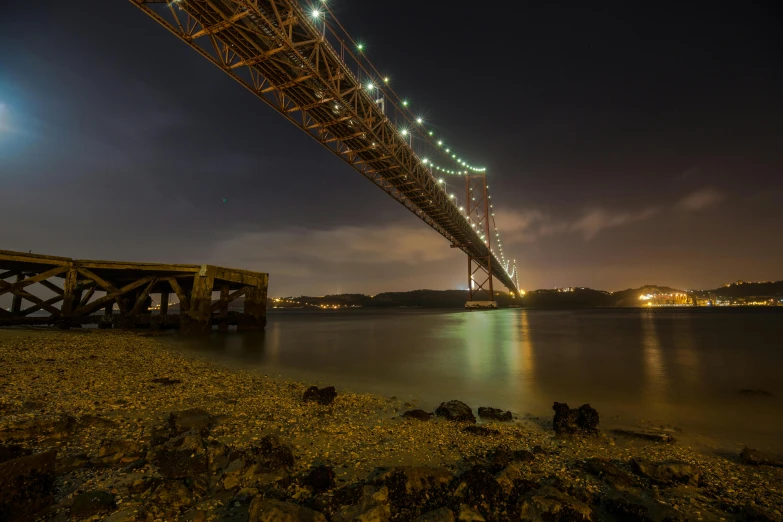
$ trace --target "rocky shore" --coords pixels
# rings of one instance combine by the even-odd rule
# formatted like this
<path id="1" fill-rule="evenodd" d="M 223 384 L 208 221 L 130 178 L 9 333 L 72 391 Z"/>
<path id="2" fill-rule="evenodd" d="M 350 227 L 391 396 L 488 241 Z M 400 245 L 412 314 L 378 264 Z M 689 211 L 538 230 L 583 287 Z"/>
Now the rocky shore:
<path id="1" fill-rule="evenodd" d="M 399 521 L 611 520 L 650 521 L 703 520 L 781 520 L 783 505 L 783 461 L 748 448 L 739 455 L 706 455 L 680 445 L 667 433 L 626 431 L 606 433 L 600 430 L 599 412 L 587 405 L 577 408 L 555 403 L 553 422 L 537 424 L 487 405 L 466 405 L 449 397 L 432 413 L 398 399 L 351 393 L 341 390 L 270 378 L 255 372 L 225 370 L 203 359 L 178 352 L 152 337 L 130 332 L 88 330 L 71 332 L 0 330 L 0 520 L 208 521 Z"/>

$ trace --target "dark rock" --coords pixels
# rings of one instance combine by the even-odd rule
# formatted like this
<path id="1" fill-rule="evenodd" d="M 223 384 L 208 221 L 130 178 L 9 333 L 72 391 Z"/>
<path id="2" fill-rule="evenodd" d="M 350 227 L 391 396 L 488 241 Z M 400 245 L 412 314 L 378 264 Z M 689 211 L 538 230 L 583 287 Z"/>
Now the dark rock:
<path id="1" fill-rule="evenodd" d="M 99 416 L 91 415 L 84 415 L 79 417 L 77 425 L 78 429 L 84 429 L 92 427 L 97 427 L 108 428 L 116 426 L 117 423 L 113 421 Z"/>
<path id="2" fill-rule="evenodd" d="M 200 432 L 202 436 L 207 435 L 212 427 L 213 419 L 212 415 L 200 408 L 195 408 L 177 412 L 171 412 L 168 418 L 168 424 L 171 435 L 175 436 L 194 429 Z"/>
<path id="3" fill-rule="evenodd" d="M 108 492 L 100 491 L 84 492 L 76 497 L 71 507 L 71 516 L 74 518 L 87 518 L 95 515 L 108 513 L 112 511 L 116 508 L 115 495 Z"/>
<path id="4" fill-rule="evenodd" d="M 745 447 L 740 454 L 740 459 L 742 463 L 749 465 L 764 465 L 778 467 L 783 467 L 783 458 L 767 453 L 746 447 Z"/>
<path id="5" fill-rule="evenodd" d="M 179 379 L 172 379 L 168 377 L 165 377 L 161 378 L 155 378 L 150 381 L 153 383 L 164 385 L 170 385 L 179 384 L 183 382 Z"/>
<path id="6" fill-rule="evenodd" d="M 781 522 L 783 519 L 780 515 L 773 511 L 769 510 L 757 505 L 746 504 L 743 508 L 744 520 L 748 522 Z"/>
<path id="7" fill-rule="evenodd" d="M 510 411 L 504 411 L 500 409 L 489 407 L 478 407 L 478 413 L 479 417 L 486 419 L 490 419 L 502 421 L 512 421 L 512 415 Z"/>
<path id="8" fill-rule="evenodd" d="M 462 431 L 473 435 L 482 436 L 490 436 L 499 435 L 500 433 L 498 430 L 489 428 L 482 426 L 466 426 Z"/>
<path id="9" fill-rule="evenodd" d="M 403 413 L 402 417 L 408 419 L 415 419 L 421 421 L 429 421 L 433 414 L 420 409 L 416 409 L 414 410 L 409 410 Z"/>
<path id="10" fill-rule="evenodd" d="M 12 424 L 0 432 L 0 442 L 15 440 L 27 440 L 45 437 L 58 440 L 66 437 L 71 434 L 75 430 L 77 423 L 75 418 L 68 415 L 64 415 L 53 419 L 26 419 L 16 423 Z"/>
<path id="11" fill-rule="evenodd" d="M 20 457 L 29 455 L 33 452 L 31 450 L 27 449 L 20 445 L 0 445 L 0 463 L 6 462 Z"/>
<path id="12" fill-rule="evenodd" d="M 295 504 L 272 499 L 265 499 L 258 495 L 251 503 L 249 513 L 249 522 L 326 522 L 327 520 L 323 514 L 308 508 L 299 506 Z"/>
<path id="13" fill-rule="evenodd" d="M 463 502 L 466 502 L 471 504 L 488 502 L 491 505 L 498 504 L 504 496 L 504 492 L 489 469 L 483 466 L 478 465 L 472 467 L 460 476 L 458 480 L 458 485 L 454 492 L 454 496 L 461 498 Z"/>
<path id="14" fill-rule="evenodd" d="M 482 514 L 476 511 L 470 506 L 466 504 L 462 504 L 461 503 L 457 520 L 467 522 L 486 522 L 486 520 Z"/>
<path id="15" fill-rule="evenodd" d="M 189 488 L 182 482 L 178 480 L 169 480 L 161 483 L 155 490 L 151 498 L 153 502 L 159 505 L 175 509 L 175 510 L 188 505 L 194 500 L 193 495 Z"/>
<path id="16" fill-rule="evenodd" d="M 524 478 L 525 472 L 529 467 L 528 462 L 517 461 L 509 464 L 494 476 L 496 482 L 504 492 L 506 496 L 510 496 L 516 493 L 516 495 L 530 491 L 539 487 L 535 482 Z"/>
<path id="17" fill-rule="evenodd" d="M 388 470 L 384 470 L 376 476 L 374 482 L 388 486 L 390 497 L 393 503 L 398 504 L 415 502 L 422 497 L 436 495 L 453 480 L 454 475 L 451 471 L 441 468 L 434 468 L 422 466 L 401 466 Z"/>
<path id="18" fill-rule="evenodd" d="M 291 447 L 282 443 L 279 438 L 273 435 L 267 435 L 259 441 L 259 445 L 255 448 L 251 448 L 250 452 L 255 458 L 260 471 L 264 472 L 275 471 L 280 469 L 293 467 L 295 460 Z"/>
<path id="19" fill-rule="evenodd" d="M 452 400 L 441 404 L 436 410 L 436 415 L 446 418 L 447 420 L 463 422 L 470 422 L 475 424 L 476 419 L 472 411 L 469 406 L 462 402 L 457 400 Z"/>
<path id="20" fill-rule="evenodd" d="M 316 386 L 312 386 L 304 392 L 303 398 L 304 402 L 316 402 L 322 405 L 328 405 L 333 402 L 337 395 L 335 388 L 331 386 L 320 389 Z"/>
<path id="21" fill-rule="evenodd" d="M 584 462 L 583 467 L 586 471 L 607 483 L 617 489 L 627 489 L 636 485 L 638 479 L 618 466 L 617 464 L 607 459 L 595 458 L 591 458 Z"/>
<path id="22" fill-rule="evenodd" d="M 532 452 L 525 450 L 510 450 L 504 446 L 499 446 L 487 454 L 486 459 L 491 467 L 497 470 L 504 468 L 513 462 L 528 462 L 532 461 L 536 458 Z"/>
<path id="23" fill-rule="evenodd" d="M 372 522 L 386 522 L 390 521 L 391 511 L 389 504 L 389 489 L 385 486 L 376 489 L 371 486 L 364 486 L 361 499 L 358 504 L 351 506 L 345 506 L 341 508 L 339 512 L 332 517 L 332 522 L 353 522 L 357 521 Z"/>
<path id="24" fill-rule="evenodd" d="M 666 505 L 653 500 L 647 500 L 637 495 L 624 491 L 610 490 L 601 500 L 601 505 L 605 508 L 607 512 L 615 517 L 619 520 L 631 522 L 685 522 L 684 516 L 672 508 Z"/>
<path id="25" fill-rule="evenodd" d="M 644 431 L 620 429 L 613 429 L 612 433 L 620 436 L 656 442 L 669 443 L 674 443 L 675 441 L 674 437 L 668 433 L 660 432 Z"/>
<path id="26" fill-rule="evenodd" d="M 30 517 L 51 505 L 54 501 L 55 483 L 55 468 L 56 450 L 24 456 L 0 464 L 0 520 L 18 520 Z"/>
<path id="27" fill-rule="evenodd" d="M 208 457 L 208 465 L 210 473 L 216 473 L 228 467 L 230 463 L 232 450 L 224 444 L 214 441 L 210 441 L 206 448 Z"/>
<path id="28" fill-rule="evenodd" d="M 773 395 L 772 393 L 766 390 L 762 389 L 741 389 L 738 393 L 744 396 L 760 396 L 769 397 Z"/>
<path id="29" fill-rule="evenodd" d="M 79 455 L 66 456 L 56 460 L 56 474 L 66 474 L 78 469 L 93 467 L 88 456 L 84 454 L 77 454 Z"/>
<path id="30" fill-rule="evenodd" d="M 522 521 L 539 521 L 543 520 L 550 521 L 589 521 L 593 520 L 593 513 L 589 506 L 551 487 L 544 487 L 529 493 L 520 499 L 517 507 Z"/>
<path id="31" fill-rule="evenodd" d="M 633 458 L 630 463 L 633 471 L 656 482 L 663 484 L 685 484 L 695 486 L 699 484 L 700 473 L 697 466 L 683 462 L 672 461 L 655 463 L 640 459 Z"/>
<path id="32" fill-rule="evenodd" d="M 443 507 L 433 511 L 429 511 L 414 519 L 413 522 L 454 522 L 455 520 L 453 513 L 451 510 L 445 507 Z"/>
<path id="33" fill-rule="evenodd" d="M 328 490 L 334 487 L 335 483 L 335 474 L 332 466 L 320 465 L 319 466 L 313 467 L 303 479 L 303 484 L 313 487 L 314 491 L 318 493 Z"/>
<path id="34" fill-rule="evenodd" d="M 128 485 L 128 489 L 129 493 L 133 495 L 137 495 L 145 492 L 149 490 L 155 490 L 161 483 L 161 479 L 158 478 L 145 476 L 138 479 Z"/>
<path id="35" fill-rule="evenodd" d="M 167 478 L 171 479 L 191 477 L 207 471 L 207 456 L 203 441 L 198 431 L 195 429 L 184 433 L 166 442 L 164 446 L 151 455 L 151 459 L 159 468 L 162 474 Z"/>
<path id="36" fill-rule="evenodd" d="M 562 434 L 593 434 L 598 432 L 599 416 L 598 412 L 587 404 L 583 405 L 577 409 L 570 409 L 566 403 L 559 403 L 555 402 L 553 406 L 555 413 L 553 420 L 553 426 L 555 433 Z"/>

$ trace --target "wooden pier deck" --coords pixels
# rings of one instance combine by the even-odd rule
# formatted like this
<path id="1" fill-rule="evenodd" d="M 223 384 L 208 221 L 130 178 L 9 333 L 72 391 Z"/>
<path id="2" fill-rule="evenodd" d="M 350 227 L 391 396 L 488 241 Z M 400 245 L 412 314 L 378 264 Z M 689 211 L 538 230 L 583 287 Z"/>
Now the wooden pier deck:
<path id="1" fill-rule="evenodd" d="M 209 331 L 214 324 L 221 330 L 227 330 L 230 325 L 236 325 L 239 330 L 260 330 L 265 327 L 268 274 L 208 265 L 141 263 L 118 261 L 76 260 L 69 258 L 0 250 L 0 296 L 9 293 L 13 295 L 10 310 L 0 307 L 0 325 L 56 325 L 63 328 L 85 324 L 96 324 L 102 327 L 178 328 L 188 331 Z M 243 312 L 229 312 L 229 303 L 240 297 L 244 298 Z M 169 298 L 176 295 L 179 311 L 175 314 L 169 313 Z M 219 292 L 219 298 L 213 301 L 213 292 Z M 152 308 L 153 295 L 158 306 Z"/>

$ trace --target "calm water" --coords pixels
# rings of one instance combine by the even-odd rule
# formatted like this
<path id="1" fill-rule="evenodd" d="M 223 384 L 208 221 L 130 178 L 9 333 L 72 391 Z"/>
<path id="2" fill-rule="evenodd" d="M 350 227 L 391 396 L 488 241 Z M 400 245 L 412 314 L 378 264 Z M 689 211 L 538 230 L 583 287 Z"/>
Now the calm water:
<path id="1" fill-rule="evenodd" d="M 710 447 L 731 448 L 744 444 L 783 452 L 783 310 L 644 310 L 546 311 L 512 309 L 482 312 L 424 311 L 269 312 L 266 333 L 213 335 L 201 339 L 170 337 L 180 348 L 202 352 L 228 366 L 258 369 L 265 374 L 332 384 L 338 387 L 414 399 L 424 408 L 433 408 L 443 400 L 460 399 L 475 407 L 486 405 L 549 417 L 553 401 L 567 402 L 573 407 L 587 402 L 599 410 L 604 427 L 649 422 L 683 429 L 680 439 Z M 761 388 L 773 393 L 774 397 L 748 397 L 737 394 L 741 388 Z"/>

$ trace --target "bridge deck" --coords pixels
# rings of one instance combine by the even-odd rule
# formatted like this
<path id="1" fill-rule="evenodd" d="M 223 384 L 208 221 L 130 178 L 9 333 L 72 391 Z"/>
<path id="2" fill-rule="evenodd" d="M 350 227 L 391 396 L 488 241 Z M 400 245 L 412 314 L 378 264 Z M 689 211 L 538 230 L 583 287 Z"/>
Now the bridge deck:
<path id="1" fill-rule="evenodd" d="M 208 265 L 190 265 L 91 260 L 76 260 L 69 258 L 0 250 L 0 296 L 9 293 L 13 295 L 11 309 L 0 308 L 0 325 L 17 325 L 54 324 L 64 328 L 80 324 L 97 324 L 103 327 L 115 325 L 130 327 L 180 327 L 186 330 L 208 330 L 215 323 L 221 330 L 236 324 L 240 330 L 264 329 L 266 321 L 266 303 L 268 274 Z M 228 304 L 240 297 L 244 298 L 244 312 L 228 314 Z M 177 298 L 178 314 L 169 314 L 169 297 L 172 293 Z M 213 303 L 212 292 L 220 292 L 220 298 Z M 155 295 L 157 306 L 151 306 Z"/>

